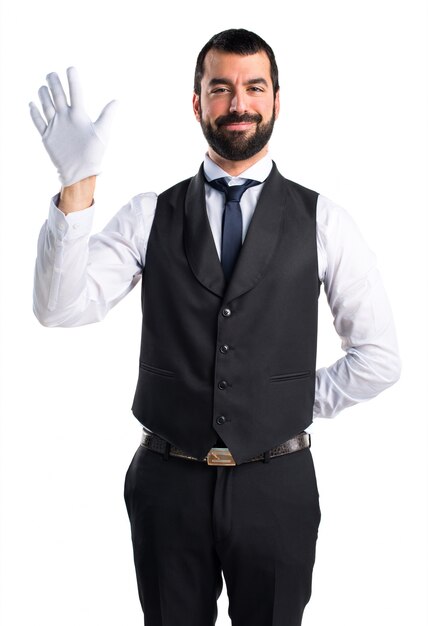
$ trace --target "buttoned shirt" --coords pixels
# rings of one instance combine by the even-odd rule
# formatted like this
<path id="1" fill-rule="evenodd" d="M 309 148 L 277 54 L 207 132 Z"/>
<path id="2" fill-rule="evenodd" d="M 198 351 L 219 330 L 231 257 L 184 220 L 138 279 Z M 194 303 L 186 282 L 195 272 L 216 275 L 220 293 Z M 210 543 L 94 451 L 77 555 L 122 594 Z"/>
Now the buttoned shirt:
<path id="1" fill-rule="evenodd" d="M 340 338 L 344 356 L 331 365 L 317 369 L 313 417 L 333 417 L 347 407 L 374 397 L 396 381 L 399 376 L 400 362 L 392 313 L 376 263 L 376 257 L 369 248 L 351 216 L 344 208 L 321 194 L 317 198 L 316 217 L 316 232 L 318 272 L 333 318 L 334 327 Z M 58 194 L 51 199 L 48 217 L 41 230 L 38 242 L 34 287 L 34 312 L 41 323 L 47 326 L 73 327 L 102 320 L 111 308 L 129 293 L 141 279 L 148 241 L 157 203 L 157 193 L 149 192 L 135 195 L 118 211 L 101 232 L 90 235 L 96 205 L 67 215 L 57 208 Z M 268 154 L 237 177 L 230 176 L 206 155 L 204 161 L 204 171 L 208 180 L 225 177 L 229 185 L 241 184 L 249 178 L 263 183 L 247 189 L 241 200 L 244 240 L 261 191 L 273 164 Z M 221 254 L 221 226 L 225 195 L 206 183 L 205 188 L 207 214 L 219 259 Z"/>

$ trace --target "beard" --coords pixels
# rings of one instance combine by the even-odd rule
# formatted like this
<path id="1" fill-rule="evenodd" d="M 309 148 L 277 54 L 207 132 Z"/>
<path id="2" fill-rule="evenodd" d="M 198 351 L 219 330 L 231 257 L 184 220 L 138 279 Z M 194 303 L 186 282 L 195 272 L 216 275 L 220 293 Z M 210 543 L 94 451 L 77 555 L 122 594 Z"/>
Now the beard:
<path id="1" fill-rule="evenodd" d="M 240 116 L 236 114 L 231 114 L 219 117 L 216 121 L 216 128 L 203 120 L 202 110 L 200 111 L 201 119 L 201 128 L 209 146 L 219 155 L 225 159 L 233 161 L 239 161 L 248 159 L 252 157 L 262 150 L 267 144 L 272 134 L 275 121 L 275 108 L 271 117 L 267 122 L 263 123 L 261 114 L 244 114 Z M 240 122 L 252 122 L 256 123 L 256 129 L 250 134 L 248 133 L 252 131 L 228 131 L 223 127 L 227 124 Z"/>

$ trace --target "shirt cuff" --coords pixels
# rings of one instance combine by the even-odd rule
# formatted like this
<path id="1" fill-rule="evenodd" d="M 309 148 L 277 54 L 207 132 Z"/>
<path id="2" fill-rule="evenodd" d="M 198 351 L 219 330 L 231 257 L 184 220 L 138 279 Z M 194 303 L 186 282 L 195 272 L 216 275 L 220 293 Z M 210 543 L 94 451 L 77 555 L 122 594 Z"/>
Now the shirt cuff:
<path id="1" fill-rule="evenodd" d="M 58 240 L 72 240 L 90 234 L 92 227 L 94 216 L 95 205 L 94 200 L 91 206 L 82 210 L 73 212 L 66 215 L 57 207 L 59 200 L 59 193 L 51 198 L 48 219 L 48 226 L 50 230 Z"/>

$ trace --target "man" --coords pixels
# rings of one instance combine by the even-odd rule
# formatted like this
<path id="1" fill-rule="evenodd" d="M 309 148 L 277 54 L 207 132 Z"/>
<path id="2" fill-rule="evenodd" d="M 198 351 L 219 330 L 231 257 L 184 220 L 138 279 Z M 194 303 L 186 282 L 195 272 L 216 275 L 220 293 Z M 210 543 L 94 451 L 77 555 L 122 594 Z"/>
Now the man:
<path id="1" fill-rule="evenodd" d="M 99 320 L 142 278 L 143 321 L 139 377 L 132 409 L 143 426 L 143 437 L 125 478 L 125 498 L 131 525 L 138 588 L 147 626 L 208 626 L 216 621 L 223 571 L 229 598 L 229 612 L 233 626 L 298 626 L 309 598 L 320 514 L 318 493 L 307 431 L 314 416 L 332 416 L 356 402 L 369 399 L 395 382 L 399 375 L 399 360 L 391 313 L 373 257 L 347 213 L 325 197 L 281 176 L 268 154 L 268 144 L 280 106 L 278 71 L 272 49 L 257 35 L 242 29 L 220 32 L 203 47 L 196 63 L 193 110 L 208 143 L 208 152 L 197 175 L 160 194 L 140 193 L 121 209 L 101 233 L 88 239 L 94 189 L 114 104 L 108 104 L 94 126 L 84 114 L 75 68 L 69 68 L 70 106 L 57 76 L 51 73 L 39 93 L 47 122 L 31 102 L 31 114 L 64 185 L 53 199 L 48 220 L 41 232 L 36 266 L 34 309 L 39 321 L 48 326 L 74 326 Z M 322 281 L 346 355 L 332 366 L 315 371 L 318 295 Z"/>

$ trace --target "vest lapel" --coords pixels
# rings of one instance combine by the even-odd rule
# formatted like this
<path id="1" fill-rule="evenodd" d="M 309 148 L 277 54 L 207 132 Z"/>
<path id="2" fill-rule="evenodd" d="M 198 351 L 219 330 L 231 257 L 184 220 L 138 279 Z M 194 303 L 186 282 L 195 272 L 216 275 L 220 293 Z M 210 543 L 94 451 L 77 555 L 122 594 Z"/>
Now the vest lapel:
<path id="1" fill-rule="evenodd" d="M 185 214 L 184 243 L 189 264 L 197 280 L 213 293 L 229 301 L 252 289 L 263 276 L 273 256 L 279 238 L 283 230 L 285 212 L 283 208 L 287 195 L 287 187 L 273 162 L 272 170 L 266 180 L 250 224 L 230 282 L 227 288 L 222 267 L 216 249 L 206 210 L 203 164 L 196 176 L 191 179 L 185 199 Z"/>
<path id="2" fill-rule="evenodd" d="M 275 251 L 279 238 L 283 232 L 285 217 L 284 205 L 286 201 L 288 193 L 284 179 L 279 173 L 274 162 L 272 169 L 264 185 L 251 221 L 231 279 L 224 296 L 224 301 L 230 301 L 255 287 L 265 273 Z"/>
<path id="3" fill-rule="evenodd" d="M 216 295 L 222 297 L 226 284 L 222 267 L 217 252 L 206 210 L 205 192 L 203 166 L 202 164 L 198 174 L 191 179 L 185 199 L 185 212 L 184 243 L 189 264 L 195 276 L 199 282 Z"/>

